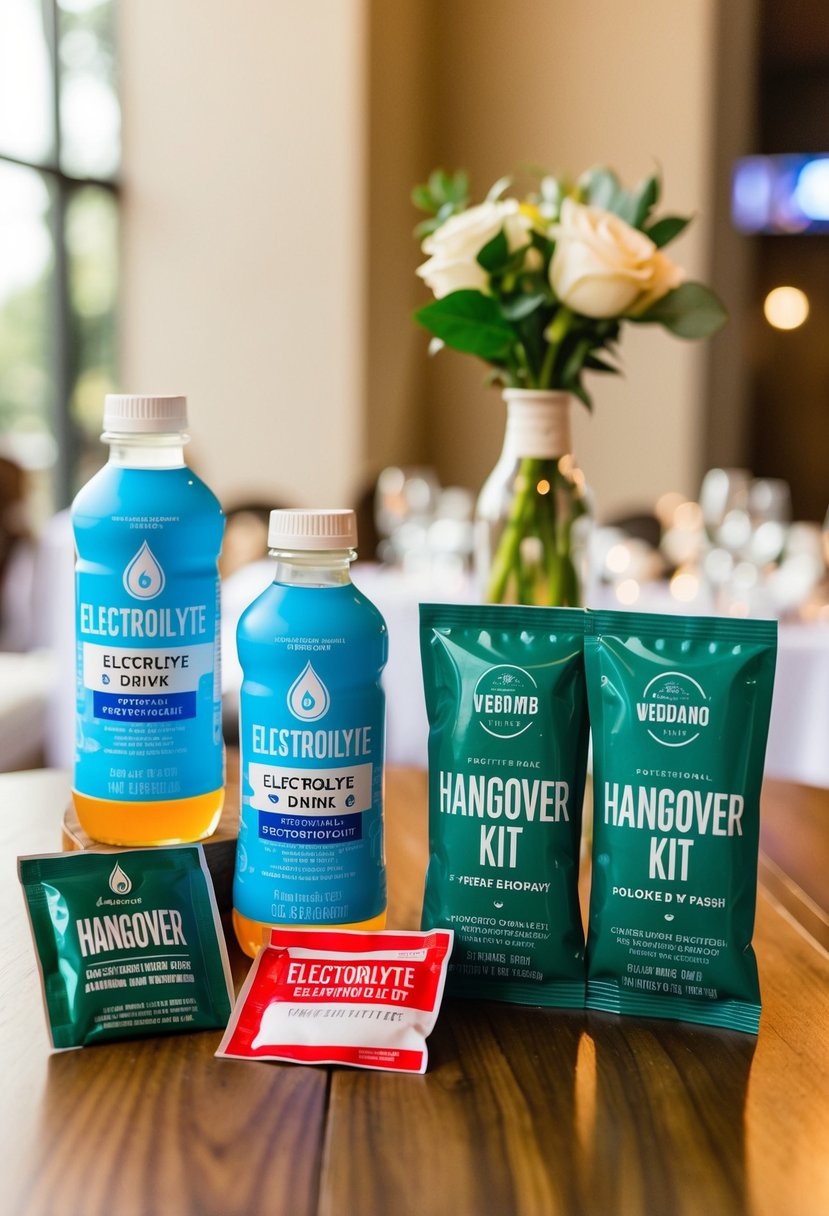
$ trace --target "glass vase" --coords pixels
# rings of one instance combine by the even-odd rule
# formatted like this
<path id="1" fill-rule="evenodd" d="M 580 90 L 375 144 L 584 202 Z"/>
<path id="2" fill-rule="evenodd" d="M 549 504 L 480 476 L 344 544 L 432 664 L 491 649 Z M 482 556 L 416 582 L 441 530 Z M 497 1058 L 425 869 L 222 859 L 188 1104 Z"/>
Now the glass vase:
<path id="1" fill-rule="evenodd" d="M 577 607 L 584 603 L 590 519 L 589 499 L 583 475 L 573 459 L 570 429 L 571 394 L 557 391 L 506 389 L 503 395 L 508 409 L 503 450 L 497 464 L 483 486 L 476 507 L 475 532 L 475 565 L 479 596 L 484 602 Z"/>

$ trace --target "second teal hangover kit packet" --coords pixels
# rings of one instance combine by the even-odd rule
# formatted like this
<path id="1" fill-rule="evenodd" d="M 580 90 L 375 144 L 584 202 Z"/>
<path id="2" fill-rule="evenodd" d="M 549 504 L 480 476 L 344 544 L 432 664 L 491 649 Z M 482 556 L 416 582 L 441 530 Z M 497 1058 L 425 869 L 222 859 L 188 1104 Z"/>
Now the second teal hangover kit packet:
<path id="1" fill-rule="evenodd" d="M 447 994 L 537 1005 L 583 1008 L 585 987 L 584 940 L 578 897 L 578 868 L 588 734 L 583 655 L 584 614 L 581 610 L 469 605 L 422 604 L 420 609 L 423 673 L 429 724 L 429 860 L 421 928 L 454 928 L 455 943 L 447 984 Z"/>
<path id="2" fill-rule="evenodd" d="M 593 867 L 587 950 L 588 965 L 587 1006 L 596 1010 L 684 1020 L 756 1033 L 761 1011 L 756 961 L 751 944 L 755 913 L 760 794 L 775 667 L 777 627 L 774 621 L 674 616 L 606 611 L 589 613 L 585 649 L 594 761 Z"/>

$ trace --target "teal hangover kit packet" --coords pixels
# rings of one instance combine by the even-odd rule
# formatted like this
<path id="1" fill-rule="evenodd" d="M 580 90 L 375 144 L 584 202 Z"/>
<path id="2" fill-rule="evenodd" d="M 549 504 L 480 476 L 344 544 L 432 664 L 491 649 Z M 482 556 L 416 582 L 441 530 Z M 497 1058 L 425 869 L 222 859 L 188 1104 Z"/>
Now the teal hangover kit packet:
<path id="1" fill-rule="evenodd" d="M 761 1013 L 756 961 L 751 943 L 755 915 L 760 795 L 774 675 L 777 632 L 776 622 L 730 618 L 701 618 L 603 611 L 589 614 L 585 653 L 593 744 L 594 788 L 593 862 L 588 939 L 587 1008 L 628 1014 L 684 1020 L 756 1033 Z"/>
<path id="2" fill-rule="evenodd" d="M 141 1036 L 225 1027 L 233 1004 L 233 986 L 219 915 L 203 851 L 199 844 L 104 853 L 84 851 L 19 858 L 18 866 L 39 965 L 44 1002 L 53 1048 L 59 1050 Z"/>
<path id="3" fill-rule="evenodd" d="M 455 945 L 448 972 L 447 994 L 537 1005 L 583 1008 L 584 1002 L 584 938 L 578 898 L 578 869 L 588 734 L 583 658 L 584 612 L 574 609 L 422 604 L 420 609 L 422 662 L 429 724 L 429 860 L 421 928 L 454 928 Z"/>

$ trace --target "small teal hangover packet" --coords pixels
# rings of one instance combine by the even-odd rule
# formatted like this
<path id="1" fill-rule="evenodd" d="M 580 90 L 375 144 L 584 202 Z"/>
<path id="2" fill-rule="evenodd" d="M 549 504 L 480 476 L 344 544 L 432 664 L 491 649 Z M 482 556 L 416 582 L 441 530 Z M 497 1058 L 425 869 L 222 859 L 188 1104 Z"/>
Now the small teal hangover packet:
<path id="1" fill-rule="evenodd" d="M 584 1004 L 584 939 L 578 896 L 578 868 L 587 747 L 587 718 L 583 663 L 584 612 L 574 609 L 425 604 L 420 607 L 422 664 L 429 724 L 429 860 L 421 928 L 452 928 L 455 941 L 446 988 L 450 995 L 493 999 L 525 1004 L 582 1008 Z"/>
<path id="2" fill-rule="evenodd" d="M 761 1012 L 756 961 L 751 942 L 755 915 L 760 794 L 774 676 L 777 630 L 775 621 L 670 616 L 617 612 L 589 612 L 585 651 L 593 745 L 594 785 L 593 863 L 588 938 L 587 1008 L 630 1014 L 684 1020 L 756 1033 Z"/>
<path id="3" fill-rule="evenodd" d="M 18 867 L 38 960 L 45 1007 L 53 1048 L 60 1050 L 133 1037 L 225 1027 L 232 1008 L 233 987 L 219 915 L 203 851 L 200 844 L 103 853 L 87 851 L 19 858 Z"/>

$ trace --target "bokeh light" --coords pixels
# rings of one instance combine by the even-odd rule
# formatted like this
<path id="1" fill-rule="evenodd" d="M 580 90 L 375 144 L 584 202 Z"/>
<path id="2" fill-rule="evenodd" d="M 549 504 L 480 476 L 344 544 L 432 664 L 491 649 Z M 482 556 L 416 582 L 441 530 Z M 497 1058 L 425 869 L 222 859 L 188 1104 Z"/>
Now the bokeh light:
<path id="1" fill-rule="evenodd" d="M 763 307 L 766 319 L 772 327 L 784 330 L 791 330 L 799 327 L 805 322 L 809 314 L 809 301 L 807 295 L 800 289 L 790 286 L 781 286 L 774 289 L 766 296 Z"/>

